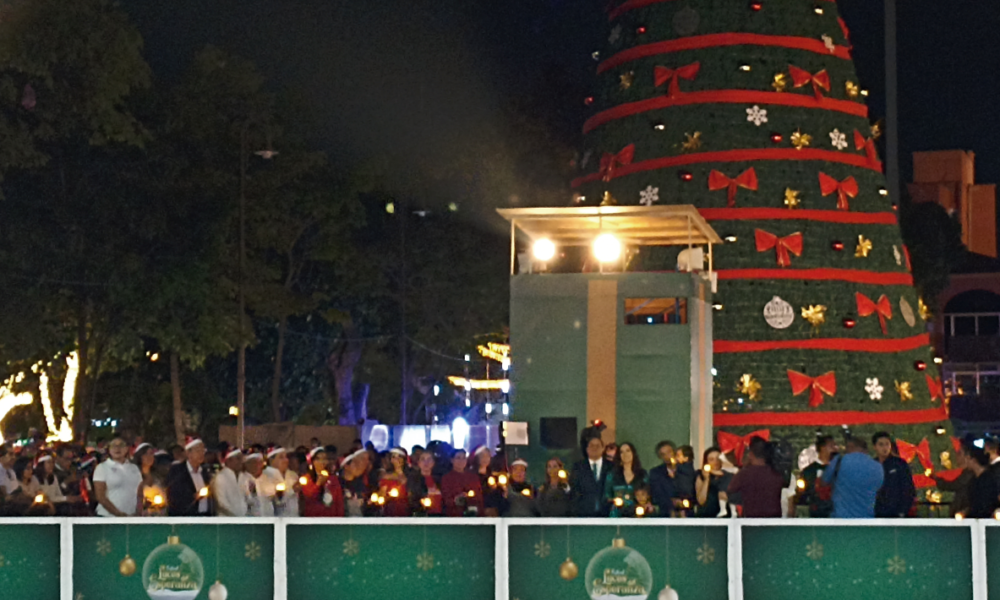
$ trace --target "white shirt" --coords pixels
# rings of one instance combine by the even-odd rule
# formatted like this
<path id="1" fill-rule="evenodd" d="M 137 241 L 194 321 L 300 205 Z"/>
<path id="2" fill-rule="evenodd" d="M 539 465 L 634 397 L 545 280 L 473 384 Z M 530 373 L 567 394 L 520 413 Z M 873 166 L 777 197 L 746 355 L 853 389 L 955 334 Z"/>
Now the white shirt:
<path id="1" fill-rule="evenodd" d="M 2 487 L 5 494 L 10 495 L 14 493 L 20 486 L 20 485 L 13 470 L 7 469 L 0 467 L 0 487 Z"/>
<path id="2" fill-rule="evenodd" d="M 257 488 L 256 479 L 245 470 L 238 475 L 238 484 L 247 504 L 247 515 L 252 517 L 273 516 L 273 509 L 268 502 L 267 505 L 271 510 L 266 512 L 264 505 L 261 501 L 257 493 Z"/>
<path id="3" fill-rule="evenodd" d="M 212 483 L 213 488 L 219 516 L 227 516 L 242 517 L 248 515 L 248 501 L 240 484 L 237 474 L 230 468 L 224 467 L 214 479 Z"/>
<path id="4" fill-rule="evenodd" d="M 297 476 L 289 469 L 283 477 L 278 469 L 271 467 L 266 467 L 257 481 L 257 493 L 263 504 L 273 504 L 273 516 L 282 517 L 299 517 L 298 496 L 293 487 L 299 482 Z M 276 486 L 280 483 L 285 483 L 285 490 L 281 499 L 277 498 Z"/>
<path id="5" fill-rule="evenodd" d="M 54 477 L 51 484 L 43 484 L 37 477 L 33 477 L 33 482 L 37 484 L 37 491 L 43 494 L 47 500 L 54 503 L 65 502 L 66 498 L 61 489 L 58 479 Z"/>
<path id="6" fill-rule="evenodd" d="M 191 476 L 195 486 L 195 491 L 196 495 L 200 495 L 200 491 L 206 486 L 200 468 L 193 468 L 189 462 L 186 462 L 185 464 Z M 209 512 L 208 498 L 204 498 L 199 501 L 198 506 L 198 513 L 205 514 Z"/>
<path id="7" fill-rule="evenodd" d="M 135 515 L 137 510 L 139 486 L 142 482 L 142 474 L 138 467 L 129 461 L 118 463 L 109 457 L 96 467 L 93 478 L 94 482 L 104 482 L 107 487 L 107 496 L 109 501 L 120 511 L 128 515 Z M 101 516 L 113 516 L 100 503 L 97 508 L 97 514 Z"/>

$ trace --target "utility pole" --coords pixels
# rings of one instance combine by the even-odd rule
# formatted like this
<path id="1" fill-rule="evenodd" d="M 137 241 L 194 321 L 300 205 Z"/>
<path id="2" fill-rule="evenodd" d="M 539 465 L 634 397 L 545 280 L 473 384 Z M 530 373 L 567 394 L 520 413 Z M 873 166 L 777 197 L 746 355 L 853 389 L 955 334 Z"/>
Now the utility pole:
<path id="1" fill-rule="evenodd" d="M 896 0 L 884 0 L 885 16 L 885 37 L 886 119 L 886 127 L 885 131 L 886 145 L 885 175 L 887 180 L 891 200 L 898 205 L 900 201 L 900 187 L 898 133 L 898 84 L 897 61 L 897 35 Z"/>
<path id="2" fill-rule="evenodd" d="M 249 122 L 243 124 L 241 132 L 240 157 L 240 187 L 239 210 L 239 248 L 238 267 L 239 341 L 237 375 L 238 439 L 238 448 L 245 448 L 245 424 L 246 342 L 244 327 L 245 315 L 244 276 L 245 246 L 245 198 L 248 161 L 248 145 L 247 141 Z"/>

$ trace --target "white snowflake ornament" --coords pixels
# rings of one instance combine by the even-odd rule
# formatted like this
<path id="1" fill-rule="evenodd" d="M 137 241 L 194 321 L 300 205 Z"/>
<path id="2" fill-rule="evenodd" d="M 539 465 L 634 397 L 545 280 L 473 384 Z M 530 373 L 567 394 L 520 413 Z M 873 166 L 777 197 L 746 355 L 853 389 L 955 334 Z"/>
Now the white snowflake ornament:
<path id="1" fill-rule="evenodd" d="M 882 398 L 882 394 L 884 390 L 884 387 L 880 385 L 877 378 L 867 378 L 866 381 L 865 390 L 869 395 L 870 400 L 875 401 L 880 401 Z"/>
<path id="2" fill-rule="evenodd" d="M 644 190 L 640 190 L 640 204 L 647 206 L 652 206 L 652 204 L 658 201 L 658 187 L 654 187 L 650 185 Z"/>
<path id="3" fill-rule="evenodd" d="M 896 264 L 900 267 L 902 264 L 902 257 L 901 253 L 899 249 L 896 245 L 893 245 L 893 252 Z"/>
<path id="4" fill-rule="evenodd" d="M 768 122 L 767 113 L 767 109 L 761 109 L 759 106 L 755 105 L 752 107 L 746 109 L 748 122 L 752 122 L 758 127 L 763 123 Z"/>
<path id="5" fill-rule="evenodd" d="M 828 51 L 832 54 L 836 52 L 836 47 L 833 40 L 831 36 L 827 35 L 823 35 L 821 38 L 824 44 Z"/>
<path id="6" fill-rule="evenodd" d="M 610 34 L 608 39 L 609 43 L 613 44 L 617 42 L 621 37 L 622 29 L 621 25 L 616 25 L 612 30 Z"/>
<path id="7" fill-rule="evenodd" d="M 847 138 L 846 134 L 839 131 L 839 129 L 834 129 L 831 133 L 830 131 L 831 144 L 839 150 L 845 149 L 848 145 Z"/>

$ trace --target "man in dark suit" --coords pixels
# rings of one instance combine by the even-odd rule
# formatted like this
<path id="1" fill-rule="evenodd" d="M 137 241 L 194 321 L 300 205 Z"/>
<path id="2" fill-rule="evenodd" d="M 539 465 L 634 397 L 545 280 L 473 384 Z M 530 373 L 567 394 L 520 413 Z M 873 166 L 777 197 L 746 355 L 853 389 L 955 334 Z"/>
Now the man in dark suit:
<path id="1" fill-rule="evenodd" d="M 671 517 L 674 506 L 674 500 L 676 496 L 674 480 L 676 470 L 675 451 L 675 444 L 670 441 L 661 441 L 656 447 L 656 454 L 664 463 L 649 471 L 649 484 L 652 503 L 659 508 L 659 517 Z"/>
<path id="2" fill-rule="evenodd" d="M 211 474 L 203 467 L 206 451 L 204 443 L 198 439 L 194 439 L 185 446 L 187 458 L 183 461 L 175 463 L 170 467 L 167 478 L 168 516 L 210 516 L 212 512 L 212 504 L 209 485 L 211 481 Z"/>
<path id="3" fill-rule="evenodd" d="M 612 468 L 612 463 L 604 458 L 604 446 L 599 429 L 591 427 L 585 430 L 581 444 L 583 451 L 584 459 L 574 464 L 570 474 L 571 503 L 574 515 L 578 517 L 606 517 L 609 513 L 609 507 L 604 497 L 605 480 Z"/>

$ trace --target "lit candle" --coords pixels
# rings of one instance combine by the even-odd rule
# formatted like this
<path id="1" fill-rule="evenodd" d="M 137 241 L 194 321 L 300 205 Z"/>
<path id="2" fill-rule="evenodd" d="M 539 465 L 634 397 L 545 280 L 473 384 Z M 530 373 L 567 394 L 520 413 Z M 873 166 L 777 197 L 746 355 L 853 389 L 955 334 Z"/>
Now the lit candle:
<path id="1" fill-rule="evenodd" d="M 491 487 L 495 486 L 497 482 L 495 477 L 491 475 L 488 479 L 488 483 Z"/>
<path id="2" fill-rule="evenodd" d="M 527 497 L 529 497 L 531 496 L 531 492 L 530 488 L 526 488 L 521 491 L 521 494 Z"/>
<path id="3" fill-rule="evenodd" d="M 564 469 L 560 469 L 557 474 L 560 479 L 566 479 L 567 477 L 567 473 Z"/>
<path id="4" fill-rule="evenodd" d="M 209 490 L 208 487 L 202 487 L 199 492 L 199 496 L 202 498 L 207 498 L 209 494 Z"/>
<path id="5" fill-rule="evenodd" d="M 705 465 L 704 467 L 704 471 L 707 472 L 711 472 L 712 468 L 711 465 Z"/>
<path id="6" fill-rule="evenodd" d="M 322 470 L 320 474 L 324 477 L 329 477 L 329 472 L 326 470 Z"/>
<path id="7" fill-rule="evenodd" d="M 157 494 L 153 498 L 152 502 L 154 506 L 162 506 L 164 502 L 162 495 Z"/>
<path id="8" fill-rule="evenodd" d="M 303 476 L 299 478 L 299 484 L 303 486 L 304 486 L 308 484 L 308 480 L 306 476 Z"/>
<path id="9" fill-rule="evenodd" d="M 421 499 L 421 503 L 423 507 L 428 508 L 430 508 L 432 503 L 430 498 L 425 497 Z"/>
<path id="10" fill-rule="evenodd" d="M 43 503 L 45 500 L 44 494 L 40 493 L 35 496 L 34 501 L 36 503 Z"/>
<path id="11" fill-rule="evenodd" d="M 395 488 L 391 489 L 390 489 L 388 493 L 390 497 L 395 498 L 399 497 L 399 490 Z"/>
<path id="12" fill-rule="evenodd" d="M 474 490 L 470 490 L 467 492 L 467 496 L 470 498 L 475 497 L 475 493 Z"/>
<path id="13" fill-rule="evenodd" d="M 379 495 L 377 503 L 380 505 L 384 505 L 385 503 L 385 497 Z"/>
<path id="14" fill-rule="evenodd" d="M 798 478 L 796 484 L 797 488 L 801 490 L 804 490 L 806 486 L 806 483 L 804 479 Z"/>
<path id="15" fill-rule="evenodd" d="M 636 516 L 639 517 L 643 517 L 645 513 L 645 509 L 641 506 L 640 506 L 636 508 Z"/>
<path id="16" fill-rule="evenodd" d="M 505 474 L 501 474 L 498 479 L 500 485 L 507 485 L 508 481 L 508 479 L 506 475 Z"/>
<path id="17" fill-rule="evenodd" d="M 621 498 L 614 498 L 614 503 L 616 507 L 622 507 L 624 503 L 623 499 Z"/>
<path id="18" fill-rule="evenodd" d="M 682 502 L 683 509 L 684 508 L 690 508 L 690 502 L 688 499 L 684 499 Z"/>
<path id="19" fill-rule="evenodd" d="M 379 496 L 377 493 L 373 493 L 370 498 L 370 502 L 374 504 L 374 503 L 378 503 Z"/>
<path id="20" fill-rule="evenodd" d="M 285 492 L 286 491 L 286 487 L 284 483 L 278 483 L 276 486 L 276 491 L 280 494 Z"/>

